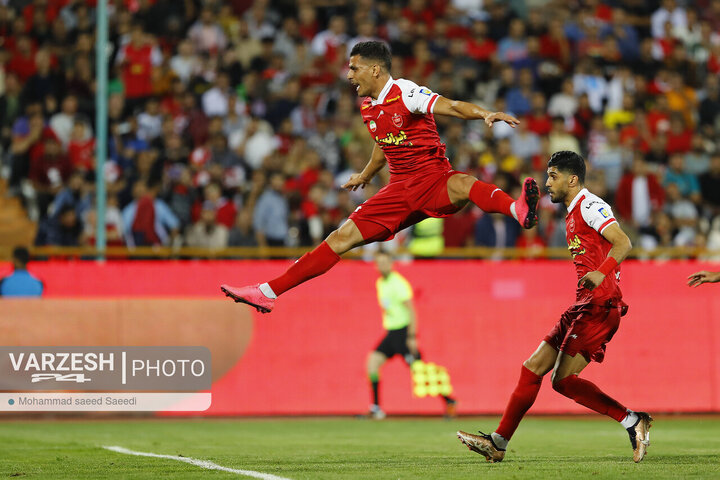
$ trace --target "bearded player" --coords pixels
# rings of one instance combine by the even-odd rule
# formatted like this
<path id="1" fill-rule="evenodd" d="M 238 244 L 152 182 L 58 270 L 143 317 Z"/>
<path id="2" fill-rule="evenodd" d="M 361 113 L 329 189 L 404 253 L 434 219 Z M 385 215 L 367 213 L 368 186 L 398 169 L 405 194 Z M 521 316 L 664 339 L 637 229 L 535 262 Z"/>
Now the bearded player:
<path id="1" fill-rule="evenodd" d="M 280 277 L 263 284 L 238 288 L 222 284 L 222 291 L 237 302 L 249 304 L 262 313 L 270 313 L 277 297 L 292 288 L 329 270 L 340 260 L 340 255 L 357 246 L 389 239 L 397 232 L 428 217 L 443 217 L 458 212 L 469 200 L 487 213 L 499 212 L 514 218 L 525 228 L 532 228 L 537 222 L 536 210 L 539 194 L 537 185 L 531 177 L 525 180 L 520 198 L 516 201 L 494 185 L 482 182 L 471 176 L 453 170 L 445 154 L 446 149 L 437 132 L 434 115 L 445 115 L 468 120 L 481 119 L 489 126 L 498 121 L 503 121 L 514 127 L 520 122 L 515 117 L 501 112 L 491 112 L 471 103 L 450 100 L 406 79 L 393 79 L 390 74 L 392 56 L 384 42 L 370 41 L 356 44 L 351 52 L 347 77 L 360 97 L 366 97 L 361 107 L 362 118 L 375 143 L 370 160 L 361 173 L 353 174 L 343 188 L 354 190 L 365 187 L 387 162 L 391 176 L 389 184 L 355 210 L 344 224 L 316 248 L 299 259 Z"/>
<path id="2" fill-rule="evenodd" d="M 636 463 L 642 460 L 649 445 L 649 430 L 652 419 L 647 413 L 631 411 L 603 392 L 596 385 L 578 376 L 590 361 L 602 362 L 607 344 L 618 328 L 621 318 L 627 311 L 619 285 L 620 272 L 619 265 L 631 250 L 631 242 L 618 224 L 608 204 L 584 188 L 585 163 L 581 155 L 568 151 L 560 151 L 552 155 L 549 161 L 547 186 L 552 202 L 562 203 L 567 207 L 566 226 L 566 238 L 578 276 L 575 304 L 565 311 L 535 352 L 523 363 L 519 381 L 507 405 L 499 426 L 492 434 L 475 435 L 460 431 L 456 434 L 466 446 L 493 462 L 502 461 L 508 444 L 524 415 L 533 404 L 539 391 L 543 376 L 553 370 L 551 381 L 554 390 L 584 406 L 614 419 L 627 429 L 633 449 L 633 458 Z"/>

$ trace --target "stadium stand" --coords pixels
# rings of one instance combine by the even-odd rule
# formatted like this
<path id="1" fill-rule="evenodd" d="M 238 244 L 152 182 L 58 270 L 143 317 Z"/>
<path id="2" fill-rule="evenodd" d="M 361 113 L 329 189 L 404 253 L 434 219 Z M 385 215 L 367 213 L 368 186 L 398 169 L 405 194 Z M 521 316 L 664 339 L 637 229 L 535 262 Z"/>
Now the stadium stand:
<path id="1" fill-rule="evenodd" d="M 107 185 L 108 246 L 249 247 L 268 244 L 301 247 L 317 244 L 383 182 L 356 193 L 337 188 L 366 162 L 372 145 L 358 113 L 359 101 L 345 79 L 348 50 L 359 41 L 382 38 L 393 48 L 393 76 L 409 78 L 451 98 L 464 99 L 520 116 L 523 125 L 518 130 L 436 119 L 454 167 L 513 191 L 527 174 L 544 183 L 545 162 L 551 152 L 561 148 L 579 151 L 588 160 L 590 190 L 610 200 L 636 244 L 647 249 L 684 246 L 720 250 L 720 0 L 685 1 L 437 0 L 381 1 L 121 0 L 110 2 L 110 71 L 109 126 L 108 161 L 104 172 L 94 172 L 94 0 L 11 0 L 0 4 L 0 111 L 1 120 L 0 245 L 93 246 L 95 241 L 94 176 L 103 175 Z M 478 246 L 564 247 L 563 210 L 543 199 L 539 231 L 524 236 L 472 207 L 444 225 L 447 247 Z M 287 219 L 272 221 L 272 232 L 257 211 Z"/>

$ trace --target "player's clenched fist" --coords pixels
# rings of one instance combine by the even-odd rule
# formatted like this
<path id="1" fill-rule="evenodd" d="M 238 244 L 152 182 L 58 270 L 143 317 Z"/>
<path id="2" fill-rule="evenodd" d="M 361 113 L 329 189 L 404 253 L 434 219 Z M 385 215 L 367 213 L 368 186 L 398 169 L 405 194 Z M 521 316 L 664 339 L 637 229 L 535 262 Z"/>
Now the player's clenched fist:
<path id="1" fill-rule="evenodd" d="M 592 271 L 583 276 L 579 281 L 578 284 L 581 287 L 586 288 L 591 291 L 601 284 L 605 277 L 604 273 L 597 271 Z"/>
<path id="2" fill-rule="evenodd" d="M 362 174 L 356 173 L 352 174 L 350 178 L 342 187 L 343 188 L 355 191 L 359 188 L 363 188 L 369 181 L 364 178 Z"/>

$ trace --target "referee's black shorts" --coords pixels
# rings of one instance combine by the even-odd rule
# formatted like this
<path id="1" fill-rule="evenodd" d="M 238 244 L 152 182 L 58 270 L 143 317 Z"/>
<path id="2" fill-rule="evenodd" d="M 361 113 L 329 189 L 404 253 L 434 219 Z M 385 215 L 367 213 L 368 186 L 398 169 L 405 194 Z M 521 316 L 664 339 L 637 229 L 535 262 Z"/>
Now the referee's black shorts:
<path id="1" fill-rule="evenodd" d="M 408 335 L 407 332 L 407 327 L 394 330 L 388 330 L 386 335 L 374 350 L 383 354 L 388 358 L 390 358 L 397 354 L 405 357 L 410 354 L 407 344 Z"/>

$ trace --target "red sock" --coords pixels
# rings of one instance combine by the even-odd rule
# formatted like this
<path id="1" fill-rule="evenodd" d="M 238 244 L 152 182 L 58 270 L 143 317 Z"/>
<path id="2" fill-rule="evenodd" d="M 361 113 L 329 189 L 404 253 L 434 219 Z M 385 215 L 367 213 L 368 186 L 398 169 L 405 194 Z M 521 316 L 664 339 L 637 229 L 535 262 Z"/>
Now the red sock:
<path id="1" fill-rule="evenodd" d="M 542 381 L 542 377 L 537 375 L 533 372 L 523 365 L 521 369 L 521 374 L 517 385 L 507 405 L 499 426 L 496 432 L 507 440 L 510 440 L 525 414 L 533 404 L 539 391 Z"/>
<path id="2" fill-rule="evenodd" d="M 469 199 L 476 205 L 484 211 L 488 213 L 500 213 L 512 217 L 510 207 L 514 200 L 506 193 L 493 184 L 489 184 L 478 180 L 472 185 L 469 195 Z"/>
<path id="3" fill-rule="evenodd" d="M 319 246 L 304 255 L 293 264 L 284 274 L 268 283 L 276 295 L 280 295 L 290 289 L 306 281 L 322 274 L 326 272 L 338 262 L 340 258 L 329 246 L 326 242 L 322 242 Z"/>
<path id="4" fill-rule="evenodd" d="M 595 385 L 591 382 L 580 378 L 576 375 L 571 375 L 553 384 L 553 387 L 556 391 L 580 404 L 601 414 L 609 416 L 619 422 L 623 420 L 627 414 L 627 409 L 603 392 Z"/>

